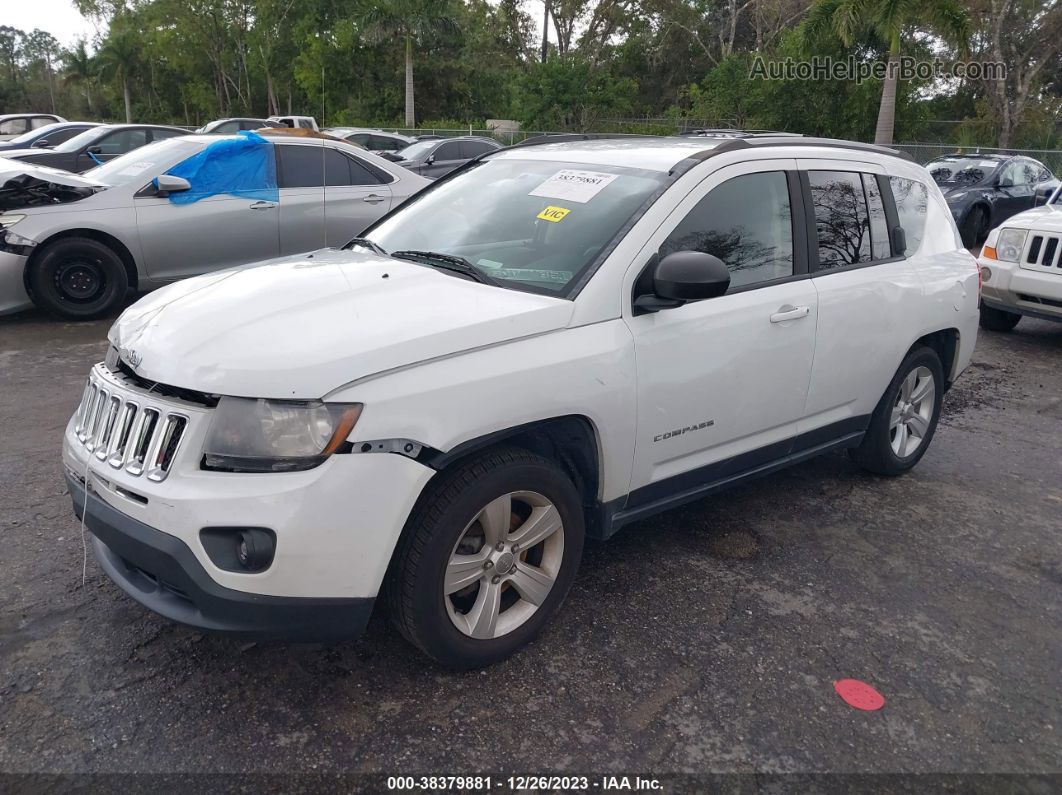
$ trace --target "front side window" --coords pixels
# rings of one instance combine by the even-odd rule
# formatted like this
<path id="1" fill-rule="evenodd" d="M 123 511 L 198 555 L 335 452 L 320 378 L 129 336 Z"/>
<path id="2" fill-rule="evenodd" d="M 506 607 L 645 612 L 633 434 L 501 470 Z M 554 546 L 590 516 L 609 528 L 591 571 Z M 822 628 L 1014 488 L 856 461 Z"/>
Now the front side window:
<path id="1" fill-rule="evenodd" d="M 792 217 L 786 173 L 773 171 L 735 177 L 713 188 L 675 228 L 661 246 L 660 256 L 683 250 L 698 251 L 714 255 L 726 264 L 731 274 L 731 288 L 740 287 L 794 275 L 794 259 Z"/>
<path id="2" fill-rule="evenodd" d="M 872 256 L 869 212 L 860 174 L 853 172 L 808 171 L 818 244 L 818 270 L 835 269 L 872 261 Z"/>
<path id="3" fill-rule="evenodd" d="M 100 154 L 109 155 L 123 154 L 144 145 L 147 141 L 147 131 L 143 129 L 125 129 L 108 135 L 101 139 L 98 144 Z"/>
<path id="4" fill-rule="evenodd" d="M 34 117 L 31 122 L 31 127 L 34 129 L 38 129 L 53 123 L 55 123 L 55 118 L 47 117 L 39 116 L 41 117 Z"/>
<path id="5" fill-rule="evenodd" d="M 918 248 L 923 238 L 928 204 L 928 191 L 925 185 L 917 181 L 896 177 L 890 177 L 890 184 L 894 199 L 900 225 L 904 231 L 906 240 L 906 253 L 914 253 Z"/>
<path id="6" fill-rule="evenodd" d="M 573 292 L 581 277 L 640 207 L 665 182 L 665 173 L 631 168 L 550 161 L 493 158 L 477 162 L 454 178 L 439 183 L 416 195 L 365 235 L 388 252 L 403 250 L 433 251 L 463 258 L 502 285 L 516 289 L 567 297 Z"/>
<path id="7" fill-rule="evenodd" d="M 493 146 L 489 143 L 482 141 L 466 141 L 461 143 L 461 157 L 464 159 L 470 159 L 493 150 L 498 147 Z"/>
<path id="8" fill-rule="evenodd" d="M 413 143 L 399 150 L 396 154 L 403 159 L 408 160 L 415 160 L 420 159 L 430 152 L 437 142 L 429 139 L 429 141 L 421 141 Z"/>
<path id="9" fill-rule="evenodd" d="M 436 161 L 456 160 L 461 158 L 460 149 L 460 144 L 457 142 L 451 142 L 440 145 L 433 154 Z"/>

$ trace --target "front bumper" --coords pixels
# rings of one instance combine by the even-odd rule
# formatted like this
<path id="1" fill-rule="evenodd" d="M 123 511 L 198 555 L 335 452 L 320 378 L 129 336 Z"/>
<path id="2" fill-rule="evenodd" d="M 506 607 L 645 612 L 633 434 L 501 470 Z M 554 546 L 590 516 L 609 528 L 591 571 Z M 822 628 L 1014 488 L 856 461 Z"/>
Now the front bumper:
<path id="1" fill-rule="evenodd" d="M 268 596 L 225 588 L 213 580 L 188 546 L 181 540 L 121 513 L 102 500 L 68 472 L 66 478 L 75 513 L 93 535 L 92 544 L 102 568 L 123 591 L 149 609 L 171 620 L 206 631 L 221 632 L 257 640 L 281 640 L 321 642 L 347 639 L 359 636 L 370 619 L 374 598 L 317 598 Z"/>
<path id="2" fill-rule="evenodd" d="M 1062 273 L 1053 273 L 1021 267 L 1016 263 L 1005 262 L 979 256 L 978 264 L 991 270 L 991 275 L 982 285 L 982 300 L 986 305 L 998 309 L 1045 319 L 1062 320 Z"/>
<path id="3" fill-rule="evenodd" d="M 30 308 L 32 302 L 26 291 L 23 277 L 28 257 L 7 251 L 0 251 L 0 315 L 6 314 Z"/>

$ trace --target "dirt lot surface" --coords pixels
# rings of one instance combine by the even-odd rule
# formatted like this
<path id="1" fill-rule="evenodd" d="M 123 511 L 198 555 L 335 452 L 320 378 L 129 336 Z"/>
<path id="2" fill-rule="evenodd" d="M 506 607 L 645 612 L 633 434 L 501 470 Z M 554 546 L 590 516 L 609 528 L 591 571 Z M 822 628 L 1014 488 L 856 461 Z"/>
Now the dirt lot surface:
<path id="1" fill-rule="evenodd" d="M 150 615 L 111 584 L 89 553 L 86 584 L 82 585 L 82 541 L 61 476 L 60 439 L 91 363 L 103 358 L 107 323 L 61 324 L 30 314 L 0 321 L 0 772 L 98 772 L 525 773 L 827 772 L 1059 772 L 1062 760 L 1062 325 L 1024 319 L 1011 335 L 982 333 L 973 364 L 946 398 L 943 423 L 928 454 L 913 474 L 893 480 L 869 476 L 838 453 L 623 530 L 613 541 L 589 546 L 574 591 L 552 627 L 529 650 L 489 670 L 457 675 L 430 665 L 376 615 L 362 640 L 337 647 L 257 645 L 201 634 Z M 878 712 L 857 712 L 838 699 L 832 683 L 847 676 L 871 682 L 887 700 Z"/>

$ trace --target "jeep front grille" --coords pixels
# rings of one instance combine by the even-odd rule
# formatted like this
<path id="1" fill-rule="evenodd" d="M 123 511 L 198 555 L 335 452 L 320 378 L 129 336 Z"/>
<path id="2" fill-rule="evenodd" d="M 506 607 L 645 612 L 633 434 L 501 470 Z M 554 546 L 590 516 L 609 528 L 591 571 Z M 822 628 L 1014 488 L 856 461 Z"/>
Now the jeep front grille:
<path id="1" fill-rule="evenodd" d="M 171 469 L 188 427 L 189 415 L 154 399 L 149 395 L 123 389 L 106 381 L 94 370 L 87 383 L 76 415 L 75 432 L 78 439 L 89 453 L 118 471 L 122 469 L 136 477 L 145 475 L 150 481 L 164 481 Z"/>
<path id="2" fill-rule="evenodd" d="M 1029 242 L 1024 260 L 1021 264 L 1022 268 L 1062 273 L 1062 236 L 1054 235 L 1034 234 Z"/>

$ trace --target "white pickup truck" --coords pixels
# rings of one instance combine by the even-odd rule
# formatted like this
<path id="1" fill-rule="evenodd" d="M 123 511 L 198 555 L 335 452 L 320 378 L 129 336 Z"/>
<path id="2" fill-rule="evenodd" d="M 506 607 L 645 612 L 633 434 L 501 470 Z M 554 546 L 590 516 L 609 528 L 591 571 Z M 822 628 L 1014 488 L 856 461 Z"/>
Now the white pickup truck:
<path id="1" fill-rule="evenodd" d="M 75 513 L 83 518 L 101 566 L 129 596 L 174 621 L 245 636 L 317 640 L 356 636 L 381 595 L 398 630 L 431 657 L 457 669 L 490 664 L 531 641 L 562 602 L 576 575 L 585 537 L 607 538 L 623 525 L 830 450 L 847 448 L 859 465 L 886 476 L 907 472 L 925 454 L 937 425 L 943 393 L 969 363 L 977 332 L 979 279 L 975 259 L 963 248 L 947 205 L 928 173 L 893 150 L 838 141 L 751 135 L 737 138 L 560 140 L 493 151 L 430 186 L 346 246 L 205 275 L 161 289 L 126 310 L 110 330 L 111 352 L 92 371 L 64 437 L 63 458 Z"/>

